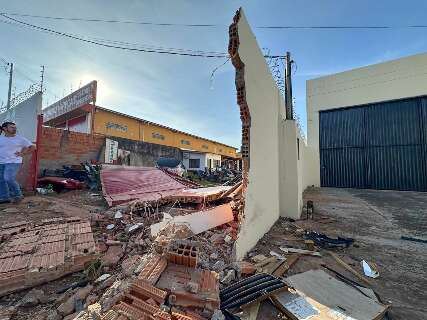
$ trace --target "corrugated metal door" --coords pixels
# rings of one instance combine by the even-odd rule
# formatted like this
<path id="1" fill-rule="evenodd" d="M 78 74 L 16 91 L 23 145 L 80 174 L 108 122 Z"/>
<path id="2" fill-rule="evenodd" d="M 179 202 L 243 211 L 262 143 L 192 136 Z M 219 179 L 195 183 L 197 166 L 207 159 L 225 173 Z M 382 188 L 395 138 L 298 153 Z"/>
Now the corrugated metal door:
<path id="1" fill-rule="evenodd" d="M 427 191 L 427 98 L 414 98 L 397 101 L 387 102 L 358 107 L 346 108 L 320 112 L 320 152 L 321 186 L 335 187 L 385 189 Z"/>

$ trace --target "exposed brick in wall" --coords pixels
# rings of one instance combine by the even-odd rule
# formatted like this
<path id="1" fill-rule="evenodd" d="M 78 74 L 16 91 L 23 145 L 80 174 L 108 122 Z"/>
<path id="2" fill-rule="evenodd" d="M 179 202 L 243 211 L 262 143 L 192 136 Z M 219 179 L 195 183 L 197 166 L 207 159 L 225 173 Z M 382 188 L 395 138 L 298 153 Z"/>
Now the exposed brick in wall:
<path id="1" fill-rule="evenodd" d="M 42 127 L 42 136 L 40 140 L 39 153 L 39 157 L 40 161 L 39 170 L 62 168 L 63 165 L 74 165 L 82 162 L 94 160 L 99 160 L 103 161 L 103 155 L 101 153 L 105 145 L 105 136 L 94 134 L 88 134 L 68 131 L 66 130 L 48 127 Z M 99 158 L 101 154 L 101 159 Z"/>
<path id="2" fill-rule="evenodd" d="M 238 24 L 240 16 L 240 11 L 237 11 L 229 28 L 229 42 L 228 51 L 231 57 L 231 60 L 236 70 L 235 81 L 237 96 L 237 103 L 240 108 L 240 116 L 242 123 L 242 145 L 241 149 L 243 168 L 243 185 L 247 187 L 248 179 L 248 174 L 250 162 L 250 137 L 251 117 L 248 105 L 246 99 L 246 93 L 244 71 L 245 66 L 239 55 L 238 49 L 240 44 L 238 32 Z"/>

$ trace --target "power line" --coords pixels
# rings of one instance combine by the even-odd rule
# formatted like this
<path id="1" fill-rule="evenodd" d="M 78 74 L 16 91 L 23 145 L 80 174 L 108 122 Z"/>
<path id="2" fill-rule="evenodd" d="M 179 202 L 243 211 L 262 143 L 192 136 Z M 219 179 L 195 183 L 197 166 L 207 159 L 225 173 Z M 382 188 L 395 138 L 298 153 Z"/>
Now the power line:
<path id="1" fill-rule="evenodd" d="M 225 58 L 229 57 L 228 53 L 197 50 L 177 48 L 169 48 L 146 45 L 112 40 L 89 37 L 62 32 L 21 21 L 8 16 L 0 12 L 0 16 L 1 16 L 9 20 L 0 20 L 0 22 L 4 22 L 10 24 L 21 27 L 29 28 L 32 30 L 64 37 L 84 42 L 104 47 L 124 50 L 150 53 L 167 54 L 172 55 L 196 57 L 213 58 Z M 284 57 L 280 55 L 265 56 L 265 57 L 274 58 Z"/>
<path id="2" fill-rule="evenodd" d="M 39 31 L 49 32 L 49 33 L 68 38 L 88 43 L 105 47 L 110 48 L 132 51 L 152 53 L 164 54 L 184 56 L 199 57 L 212 58 L 224 58 L 229 55 L 225 53 L 214 54 L 210 53 L 206 53 L 202 51 L 197 51 L 203 53 L 194 53 L 190 51 L 173 51 L 165 49 L 145 48 L 141 48 L 129 47 L 121 45 L 111 44 L 89 39 L 84 38 L 70 34 L 39 26 L 15 19 L 4 14 L 0 14 L 3 17 L 24 26 L 26 26 Z M 1 19 L 0 22 L 4 22 Z"/>
<path id="3" fill-rule="evenodd" d="M 224 25 L 214 24 L 190 24 L 168 23 L 158 23 L 143 21 L 120 20 L 110 19 L 82 18 L 68 17 L 46 16 L 25 14 L 13 13 L 2 12 L 0 14 L 4 14 L 10 16 L 26 17 L 33 18 L 37 18 L 55 20 L 77 21 L 90 22 L 110 23 L 127 24 L 147 25 L 162 26 L 172 26 L 193 27 L 228 27 Z"/>
<path id="4" fill-rule="evenodd" d="M 227 25 L 217 24 L 191 24 L 169 23 L 159 23 L 148 21 L 121 20 L 113 19 L 86 18 L 54 16 L 34 15 L 22 13 L 14 13 L 2 12 L 0 14 L 4 15 L 22 17 L 44 19 L 54 20 L 77 21 L 85 22 L 106 23 L 127 24 L 160 26 L 173 27 L 179 26 L 182 27 L 200 27 L 204 28 L 209 27 L 209 28 L 216 27 L 228 27 Z M 319 26 L 301 26 L 293 25 L 283 26 L 277 25 L 279 26 L 258 26 L 255 28 L 264 29 L 311 29 L 326 30 L 335 29 L 339 30 L 354 29 L 391 29 L 414 28 L 427 28 L 427 25 L 404 25 L 400 26 L 382 25 L 341 25 Z"/>

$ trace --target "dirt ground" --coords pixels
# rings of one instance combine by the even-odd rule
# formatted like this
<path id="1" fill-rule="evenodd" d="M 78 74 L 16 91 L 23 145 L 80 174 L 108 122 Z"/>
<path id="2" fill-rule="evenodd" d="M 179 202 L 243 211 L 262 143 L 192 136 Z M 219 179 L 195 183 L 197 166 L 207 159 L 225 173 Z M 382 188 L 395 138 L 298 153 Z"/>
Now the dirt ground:
<path id="1" fill-rule="evenodd" d="M 383 302 L 391 304 L 390 319 L 415 320 L 427 319 L 427 244 L 401 240 L 401 235 L 427 238 L 427 195 L 423 193 L 390 191 L 314 188 L 305 192 L 304 199 L 314 201 L 315 211 L 314 220 L 300 220 L 295 222 L 298 226 L 332 236 L 350 237 L 355 239 L 354 245 L 349 248 L 335 251 L 341 259 L 363 274 L 360 264 L 361 259 L 377 264 L 380 277 L 372 280 L 374 289 L 379 295 Z M 282 218 L 259 242 L 254 251 L 268 255 L 271 249 L 280 253 L 279 246 L 285 245 L 304 249 L 304 242 L 294 238 L 284 228 L 285 222 Z M 318 268 L 322 269 L 321 264 L 323 263 L 359 283 L 361 281 L 338 264 L 322 249 L 322 258 L 306 256 L 301 257 L 288 273 L 290 275 Z M 257 319 L 274 319 L 277 313 L 268 301 L 261 306 Z"/>

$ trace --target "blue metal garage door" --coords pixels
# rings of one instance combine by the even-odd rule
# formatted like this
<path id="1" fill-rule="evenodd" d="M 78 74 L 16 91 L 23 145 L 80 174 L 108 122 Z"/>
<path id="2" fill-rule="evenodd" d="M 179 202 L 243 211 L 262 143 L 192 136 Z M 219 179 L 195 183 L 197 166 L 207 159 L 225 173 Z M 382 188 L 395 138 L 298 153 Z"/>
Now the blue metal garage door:
<path id="1" fill-rule="evenodd" d="M 332 187 L 362 188 L 402 190 L 427 191 L 427 97 L 379 103 L 363 106 L 346 108 L 320 112 L 320 154 L 321 186 Z"/>

